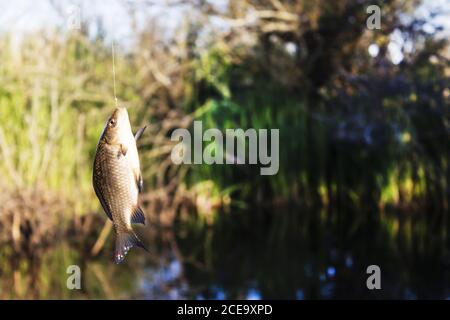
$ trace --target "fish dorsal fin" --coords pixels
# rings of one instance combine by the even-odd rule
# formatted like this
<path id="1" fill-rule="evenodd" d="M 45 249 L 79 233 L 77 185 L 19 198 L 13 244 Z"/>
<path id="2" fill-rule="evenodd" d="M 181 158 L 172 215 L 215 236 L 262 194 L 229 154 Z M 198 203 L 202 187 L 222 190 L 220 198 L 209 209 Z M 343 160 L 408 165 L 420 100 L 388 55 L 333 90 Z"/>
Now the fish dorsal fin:
<path id="1" fill-rule="evenodd" d="M 138 130 L 135 135 L 135 139 L 136 141 L 141 137 L 143 133 L 146 128 L 146 126 L 145 126 L 142 128 L 138 129 Z"/>
<path id="2" fill-rule="evenodd" d="M 145 216 L 141 208 L 137 206 L 134 210 L 131 217 L 131 222 L 136 224 L 139 223 L 146 225 L 145 224 Z"/>

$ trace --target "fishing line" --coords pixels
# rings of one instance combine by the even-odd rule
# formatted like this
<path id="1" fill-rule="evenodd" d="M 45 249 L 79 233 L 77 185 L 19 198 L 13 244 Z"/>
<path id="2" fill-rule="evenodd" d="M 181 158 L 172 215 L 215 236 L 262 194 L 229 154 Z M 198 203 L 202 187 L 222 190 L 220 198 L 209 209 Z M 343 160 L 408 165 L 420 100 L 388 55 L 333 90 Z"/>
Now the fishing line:
<path id="1" fill-rule="evenodd" d="M 114 38 L 112 41 L 112 64 L 113 78 L 114 96 L 116 107 L 118 106 L 118 101 L 116 93 L 116 80 L 115 63 L 115 57 L 114 42 Z"/>

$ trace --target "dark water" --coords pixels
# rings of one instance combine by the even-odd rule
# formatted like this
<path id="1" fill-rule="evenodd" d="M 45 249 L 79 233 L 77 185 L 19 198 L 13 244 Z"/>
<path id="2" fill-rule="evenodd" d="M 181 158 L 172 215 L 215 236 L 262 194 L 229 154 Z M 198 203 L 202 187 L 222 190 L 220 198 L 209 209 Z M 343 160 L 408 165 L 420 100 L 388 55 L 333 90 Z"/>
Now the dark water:
<path id="1" fill-rule="evenodd" d="M 108 299 L 112 298 L 139 299 L 330 299 L 342 298 L 373 299 L 450 299 L 450 262 L 447 229 L 442 226 L 437 229 L 427 222 L 423 213 L 372 213 L 364 210 L 348 212 L 344 215 L 323 210 L 309 210 L 296 208 L 270 211 L 245 211 L 219 214 L 213 224 L 208 226 L 198 219 L 178 223 L 171 229 L 144 228 L 137 231 L 149 245 L 150 255 L 139 249 L 131 250 L 125 262 L 118 266 L 112 262 L 113 240 L 112 234 L 98 258 L 89 255 L 94 239 L 78 242 L 70 240 L 60 241 L 52 248 L 45 250 L 37 256 L 16 258 L 11 248 L 4 246 L 0 249 L 0 298 L 49 298 Z M 81 272 L 81 290 L 68 290 L 66 286 L 68 265 L 79 265 Z M 368 290 L 366 268 L 374 264 L 381 268 L 381 290 Z"/>

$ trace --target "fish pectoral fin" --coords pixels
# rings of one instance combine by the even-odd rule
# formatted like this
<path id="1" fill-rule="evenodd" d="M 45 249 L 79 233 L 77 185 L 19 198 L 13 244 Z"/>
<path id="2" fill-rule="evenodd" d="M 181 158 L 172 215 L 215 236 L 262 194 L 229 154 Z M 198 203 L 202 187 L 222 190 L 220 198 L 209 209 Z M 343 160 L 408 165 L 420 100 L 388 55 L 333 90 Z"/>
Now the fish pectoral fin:
<path id="1" fill-rule="evenodd" d="M 115 263 L 117 264 L 121 263 L 127 254 L 129 250 L 133 247 L 140 247 L 148 252 L 148 250 L 133 231 L 131 230 L 128 232 L 117 232 L 116 245 L 114 256 Z"/>
<path id="2" fill-rule="evenodd" d="M 136 224 L 139 223 L 146 225 L 145 224 L 145 215 L 141 208 L 138 205 L 134 210 L 131 216 L 131 222 Z"/>
<path id="3" fill-rule="evenodd" d="M 144 128 L 139 128 L 136 133 L 135 135 L 135 139 L 136 141 L 141 137 L 147 126 L 142 127 Z"/>
<path id="4" fill-rule="evenodd" d="M 139 192 L 140 193 L 144 192 L 143 191 L 143 179 L 141 174 L 140 173 L 137 180 L 137 184 Z"/>
<path id="5" fill-rule="evenodd" d="M 137 188 L 138 188 L 138 192 L 141 193 L 143 192 L 143 180 L 142 175 L 140 171 L 141 170 L 134 170 L 134 176 Z"/>
<path id="6" fill-rule="evenodd" d="M 127 153 L 128 149 L 124 144 L 120 144 L 120 147 L 118 156 L 123 155 L 124 157 Z"/>

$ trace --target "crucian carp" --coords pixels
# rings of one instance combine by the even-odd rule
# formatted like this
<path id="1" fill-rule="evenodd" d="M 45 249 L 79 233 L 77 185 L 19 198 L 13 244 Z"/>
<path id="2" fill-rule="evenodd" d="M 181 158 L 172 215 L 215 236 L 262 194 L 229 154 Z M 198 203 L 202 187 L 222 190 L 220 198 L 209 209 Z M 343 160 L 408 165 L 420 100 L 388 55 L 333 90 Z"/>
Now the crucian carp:
<path id="1" fill-rule="evenodd" d="M 143 191 L 143 180 L 141 174 L 139 158 L 136 142 L 142 134 L 146 127 L 140 129 L 133 136 L 127 109 L 122 107 L 117 107 L 108 119 L 97 146 L 93 169 L 93 186 L 96 194 L 107 216 L 113 223 L 116 236 L 116 243 L 114 259 L 117 264 L 122 262 L 129 250 L 135 246 L 140 247 L 148 251 L 131 227 L 133 223 L 145 224 L 145 216 L 138 202 L 139 193 Z"/>

